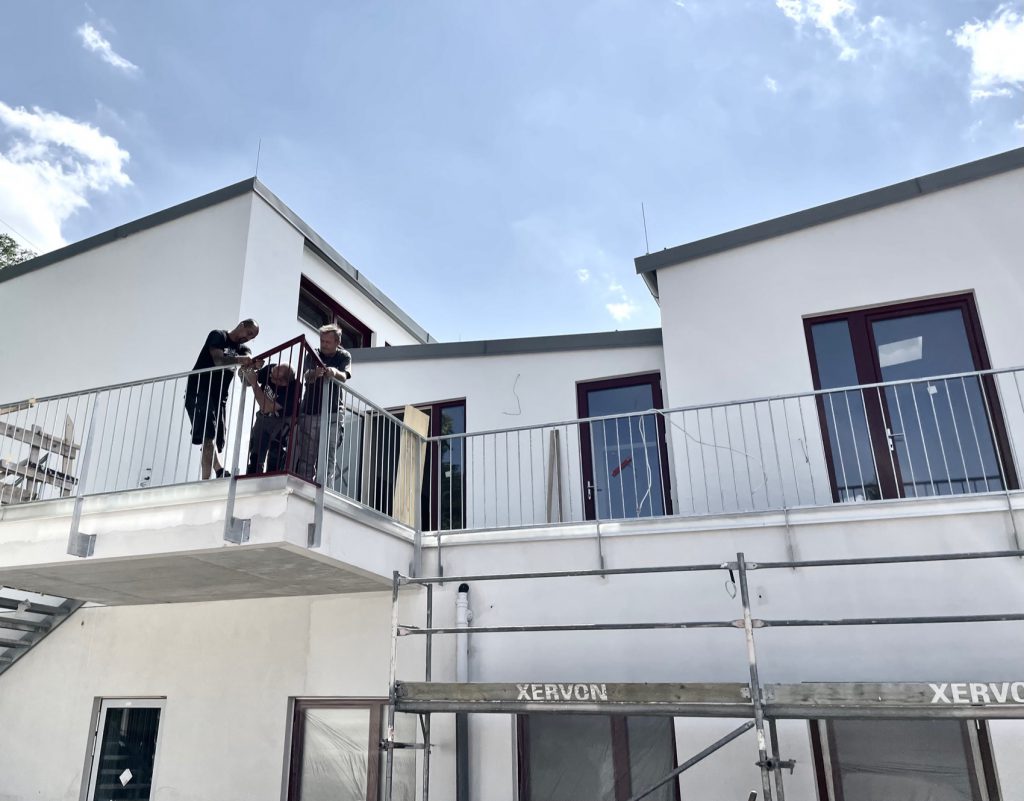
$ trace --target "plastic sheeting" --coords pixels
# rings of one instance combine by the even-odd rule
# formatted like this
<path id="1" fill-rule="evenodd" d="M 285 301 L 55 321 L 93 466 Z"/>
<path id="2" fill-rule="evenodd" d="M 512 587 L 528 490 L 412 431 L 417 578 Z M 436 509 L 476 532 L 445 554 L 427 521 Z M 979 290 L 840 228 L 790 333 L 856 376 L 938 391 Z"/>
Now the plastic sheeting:
<path id="1" fill-rule="evenodd" d="M 523 801 L 616 801 L 616 782 L 635 793 L 648 788 L 664 778 L 676 766 L 670 717 L 634 717 L 613 719 L 607 716 L 542 714 L 528 717 L 529 798 Z M 654 801 L 672 801 L 676 798 L 674 785 L 670 782 L 648 797 Z"/>
<path id="2" fill-rule="evenodd" d="M 972 793 L 966 739 L 962 723 L 954 720 L 835 720 L 831 723 L 835 752 L 833 759 L 839 774 L 834 780 L 840 782 L 844 801 L 971 801 L 977 797 Z"/>
<path id="3" fill-rule="evenodd" d="M 305 713 L 301 786 L 301 801 L 365 801 L 367 792 L 369 724 L 370 710 L 365 708 L 310 708 Z"/>

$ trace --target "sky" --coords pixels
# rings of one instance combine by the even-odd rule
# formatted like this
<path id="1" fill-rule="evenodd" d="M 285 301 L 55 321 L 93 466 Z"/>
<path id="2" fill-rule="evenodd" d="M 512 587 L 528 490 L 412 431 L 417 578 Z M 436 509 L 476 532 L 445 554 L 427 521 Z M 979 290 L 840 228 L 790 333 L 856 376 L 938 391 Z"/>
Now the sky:
<path id="1" fill-rule="evenodd" d="M 660 311 L 633 267 L 638 256 L 1024 145 L 1024 0 L 343 0 L 138 2 L 134 0 L 7 0 L 0 5 L 6 30 L 0 56 L 0 230 L 42 253 L 257 174 L 266 185 L 438 340 L 451 341 L 655 327 Z"/>

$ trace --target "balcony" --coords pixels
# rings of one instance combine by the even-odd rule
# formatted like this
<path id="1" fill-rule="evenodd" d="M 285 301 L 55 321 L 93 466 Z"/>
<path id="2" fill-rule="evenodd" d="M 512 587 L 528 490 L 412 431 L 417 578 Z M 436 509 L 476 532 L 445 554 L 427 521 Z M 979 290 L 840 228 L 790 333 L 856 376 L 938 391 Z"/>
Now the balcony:
<path id="1" fill-rule="evenodd" d="M 983 547 L 1017 548 L 1018 452 L 1024 443 L 1024 407 L 1017 369 L 992 370 L 683 408 L 654 410 L 483 432 L 429 434 L 412 407 L 393 415 L 338 381 L 324 380 L 312 462 L 301 463 L 303 422 L 296 400 L 266 437 L 267 396 L 252 373 L 241 380 L 217 368 L 0 406 L 0 585 L 109 604 L 204 600 L 380 590 L 388 586 L 392 571 L 419 570 L 424 548 L 495 541 L 503 537 L 574 541 L 613 535 L 773 529 L 787 533 L 800 525 L 944 515 L 954 512 L 1009 514 L 1010 538 Z M 187 387 L 205 375 L 227 377 L 224 430 L 228 477 L 199 481 L 199 448 L 193 445 L 184 403 Z M 268 366 L 285 365 L 299 377 L 317 358 L 297 339 L 262 355 Z"/>

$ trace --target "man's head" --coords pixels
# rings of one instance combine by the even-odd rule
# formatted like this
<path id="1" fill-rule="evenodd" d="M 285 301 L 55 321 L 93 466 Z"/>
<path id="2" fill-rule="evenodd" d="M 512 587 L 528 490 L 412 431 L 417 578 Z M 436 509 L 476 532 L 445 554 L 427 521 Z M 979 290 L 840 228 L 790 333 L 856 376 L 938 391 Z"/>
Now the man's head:
<path id="1" fill-rule="evenodd" d="M 259 333 L 259 325 L 251 318 L 247 318 L 239 323 L 229 334 L 229 338 L 234 342 L 239 344 L 243 344 L 255 338 Z"/>
<path id="2" fill-rule="evenodd" d="M 295 378 L 295 373 L 292 367 L 287 364 L 276 364 L 271 369 L 269 374 L 271 383 L 281 386 L 285 386 Z"/>
<path id="3" fill-rule="evenodd" d="M 334 354 L 340 346 L 341 342 L 341 328 L 335 324 L 329 324 L 323 326 L 318 329 L 320 338 L 320 349 L 324 354 L 329 356 Z"/>

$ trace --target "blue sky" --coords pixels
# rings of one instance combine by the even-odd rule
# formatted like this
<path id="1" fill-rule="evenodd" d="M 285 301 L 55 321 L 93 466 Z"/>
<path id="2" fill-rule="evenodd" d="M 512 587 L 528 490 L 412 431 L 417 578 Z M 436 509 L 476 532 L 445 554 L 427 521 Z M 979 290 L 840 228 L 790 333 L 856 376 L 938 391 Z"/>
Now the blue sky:
<path id="1" fill-rule="evenodd" d="M 656 326 L 660 315 L 631 261 L 646 250 L 641 212 L 643 202 L 653 251 L 1002 151 L 1024 145 L 1024 0 L 556 0 L 359 0 L 277 3 L 182 0 L 166 2 L 36 0 L 3 5 L 7 35 L 0 53 L 0 230 L 12 231 L 36 250 L 49 250 L 253 175 L 261 138 L 260 179 L 440 340 L 492 338 Z"/>

